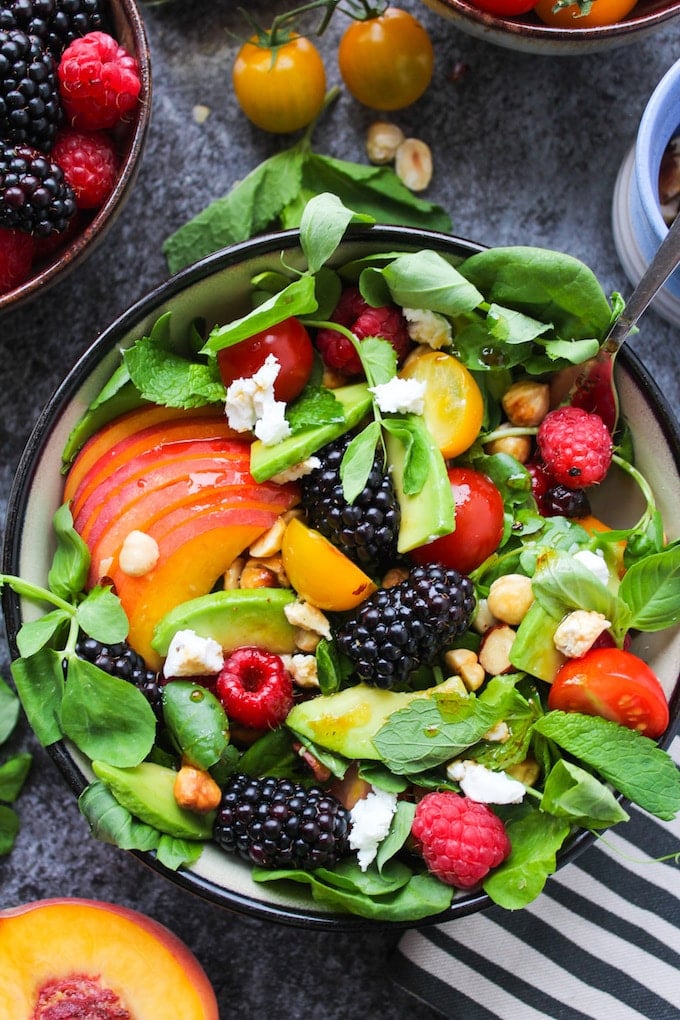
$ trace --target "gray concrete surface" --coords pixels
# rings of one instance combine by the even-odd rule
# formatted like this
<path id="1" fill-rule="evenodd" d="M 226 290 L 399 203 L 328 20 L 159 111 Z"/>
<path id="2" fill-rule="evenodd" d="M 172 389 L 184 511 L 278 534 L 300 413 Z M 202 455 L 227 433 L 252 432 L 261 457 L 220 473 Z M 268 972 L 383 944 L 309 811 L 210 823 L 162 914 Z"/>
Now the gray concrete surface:
<path id="1" fill-rule="evenodd" d="M 564 250 L 589 262 L 607 290 L 630 291 L 617 258 L 610 223 L 612 193 L 619 164 L 633 142 L 639 118 L 656 83 L 680 53 L 680 23 L 669 25 L 654 37 L 633 46 L 578 58 L 531 56 L 495 47 L 459 32 L 414 0 L 401 3 L 419 16 L 430 31 L 436 51 L 436 72 L 431 88 L 419 104 L 394 116 L 407 133 L 422 136 L 433 148 L 436 173 L 427 195 L 450 210 L 456 234 L 488 244 L 533 244 Z M 187 6 L 177 1 L 144 8 L 154 72 L 153 120 L 137 188 L 107 240 L 78 273 L 0 322 L 0 430 L 2 510 L 20 453 L 40 409 L 62 377 L 105 325 L 168 275 L 160 246 L 167 235 L 289 140 L 255 130 L 238 111 L 229 77 L 237 43 L 230 33 L 244 31 L 235 5 L 225 0 L 199 0 Z M 319 1018 L 326 1020 L 429 1020 L 435 1014 L 394 987 L 385 969 L 399 934 L 379 932 L 334 934 L 299 931 L 232 914 L 178 889 L 126 853 L 93 841 L 61 776 L 22 723 L 7 751 L 22 748 L 36 753 L 31 778 L 18 804 L 22 825 L 14 852 L 0 861 L 0 904 L 4 906 L 39 898 L 68 895 L 112 900 L 147 912 L 179 933 L 195 952 L 213 981 L 224 1017 Z M 678 331 L 650 313 L 634 343 L 676 409 L 680 399 Z M 344 94 L 316 130 L 315 148 L 342 158 L 363 160 L 363 134 L 373 115 Z M 331 83 L 340 81 L 333 52 L 345 20 L 339 16 L 322 43 Z M 293 5 L 259 1 L 247 5 L 256 18 Z M 198 125 L 191 112 L 198 103 L 211 108 L 207 121 Z M 462 61 L 468 73 L 455 83 L 451 72 Z M 6 646 L 0 649 L 4 676 L 8 675 Z"/>

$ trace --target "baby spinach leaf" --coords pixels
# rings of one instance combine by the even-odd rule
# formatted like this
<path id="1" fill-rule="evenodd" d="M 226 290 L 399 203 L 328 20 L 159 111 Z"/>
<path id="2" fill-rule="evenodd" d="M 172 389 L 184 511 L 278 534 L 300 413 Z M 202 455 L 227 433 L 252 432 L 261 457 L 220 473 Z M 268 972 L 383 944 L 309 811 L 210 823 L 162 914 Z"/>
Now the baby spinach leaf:
<path id="1" fill-rule="evenodd" d="M 48 585 L 50 590 L 59 597 L 66 598 L 83 590 L 86 581 L 90 562 L 90 555 L 87 545 L 73 527 L 73 519 L 68 504 L 62 504 L 53 516 L 53 528 L 58 542 L 48 574 Z"/>
<path id="2" fill-rule="evenodd" d="M 374 463 L 376 447 L 380 438 L 381 430 L 379 422 L 373 420 L 363 430 L 353 437 L 347 447 L 340 466 L 340 476 L 343 487 L 343 494 L 346 501 L 351 504 L 363 490 Z"/>
<path id="3" fill-rule="evenodd" d="M 395 773 L 411 775 L 442 764 L 456 757 L 479 740 L 499 719 L 497 708 L 486 704 L 473 697 L 459 699 L 456 712 L 447 709 L 446 721 L 433 699 L 418 698 L 406 707 L 392 714 L 372 740 L 383 762 Z"/>
<path id="4" fill-rule="evenodd" d="M 657 631 L 673 625 L 680 620 L 680 546 L 672 546 L 664 551 L 632 564 L 626 572 L 619 588 L 619 595 L 626 603 L 630 611 L 630 627 L 643 631 Z"/>
<path id="5" fill-rule="evenodd" d="M 554 742 L 565 751 L 599 773 L 628 799 L 655 816 L 670 821 L 680 809 L 680 772 L 669 755 L 652 740 L 637 732 L 602 718 L 553 710 L 535 722 L 535 730 Z"/>
<path id="6" fill-rule="evenodd" d="M 8 855 L 11 851 L 14 845 L 19 828 L 19 817 L 13 809 L 7 806 L 0 805 L 0 856 Z"/>
<path id="7" fill-rule="evenodd" d="M 93 836 L 100 841 L 114 845 L 126 850 L 150 851 L 156 849 L 162 836 L 157 829 L 134 818 L 130 812 L 119 803 L 106 784 L 100 780 L 96 780 L 87 786 L 78 799 L 79 809 L 87 821 Z"/>
<path id="8" fill-rule="evenodd" d="M 161 833 L 156 852 L 157 860 L 166 868 L 175 871 L 184 866 L 188 866 L 196 862 L 200 857 L 203 851 L 204 844 L 197 840 L 187 840 Z"/>
<path id="9" fill-rule="evenodd" d="M 17 646 L 21 655 L 27 657 L 38 651 L 52 641 L 64 626 L 70 622 L 71 614 L 61 609 L 56 609 L 35 620 L 24 622 L 17 634 Z"/>
<path id="10" fill-rule="evenodd" d="M 83 600 L 77 607 L 75 615 L 79 625 L 87 635 L 105 644 L 113 644 L 123 641 L 127 636 L 129 628 L 129 623 L 120 601 L 109 587 L 96 586 L 90 590 Z"/>
<path id="11" fill-rule="evenodd" d="M 429 249 L 399 256 L 381 270 L 394 302 L 402 307 L 426 309 L 446 315 L 455 316 L 471 311 L 484 301 L 483 295 L 453 266 L 441 255 Z"/>
<path id="12" fill-rule="evenodd" d="M 534 811 L 508 823 L 507 830 L 512 847 L 511 855 L 482 882 L 484 890 L 497 905 L 512 910 L 523 908 L 541 893 L 548 877 L 556 868 L 556 853 L 570 832 L 570 825 L 566 820 L 538 811 Z"/>
<path id="13" fill-rule="evenodd" d="M 340 243 L 350 222 L 355 221 L 371 223 L 376 221 L 369 215 L 356 213 L 342 203 L 336 194 L 326 192 L 310 198 L 302 213 L 300 224 L 300 243 L 307 262 L 309 273 L 316 273 L 325 265 Z"/>
<path id="14" fill-rule="evenodd" d="M 224 325 L 213 327 L 200 353 L 210 353 L 214 354 L 282 321 L 291 316 L 309 315 L 317 309 L 314 279 L 311 275 L 304 275 L 289 284 L 285 289 L 276 293 L 245 315 Z"/>
<path id="15" fill-rule="evenodd" d="M 495 303 L 491 303 L 487 312 L 487 324 L 490 336 L 505 344 L 513 344 L 526 343 L 535 340 L 550 329 L 550 325 L 512 309 L 503 307 Z"/>
<path id="16" fill-rule="evenodd" d="M 0 677 L 0 744 L 5 742 L 8 739 L 14 728 L 18 719 L 20 702 L 16 695 L 2 677 Z"/>
<path id="17" fill-rule="evenodd" d="M 574 824 L 590 829 L 602 829 L 629 820 L 629 816 L 609 789 L 588 771 L 564 759 L 559 759 L 549 773 L 541 800 L 541 810 L 567 820 Z"/>
<path id="18" fill-rule="evenodd" d="M 167 344 L 150 336 L 141 338 L 131 347 L 123 352 L 123 359 L 133 382 L 143 398 L 163 406 L 189 409 L 224 400 L 224 386 L 214 361 L 200 362 L 186 358 L 172 350 Z"/>
<path id="19" fill-rule="evenodd" d="M 266 733 L 243 752 L 239 766 L 240 770 L 249 775 L 286 775 L 292 764 L 300 761 L 292 747 L 293 737 L 283 726 Z"/>
<path id="20" fill-rule="evenodd" d="M 123 768 L 137 765 L 143 761 L 153 746 L 156 733 L 156 719 L 147 699 L 133 684 L 112 676 L 87 661 L 72 657 L 69 662 L 61 709 L 61 718 L 64 732 L 91 760 L 98 760 Z"/>
<path id="21" fill-rule="evenodd" d="M 29 772 L 32 761 L 32 755 L 28 753 L 20 753 L 9 759 L 0 766 L 0 800 L 10 803 L 17 799 Z"/>
<path id="22" fill-rule="evenodd" d="M 61 739 L 63 735 L 60 719 L 60 712 L 64 686 L 64 678 L 62 664 L 62 656 L 55 650 L 44 648 L 27 657 L 15 659 L 11 666 L 12 676 L 29 724 L 42 746 L 47 746 Z"/>
<path id="23" fill-rule="evenodd" d="M 385 866 L 402 848 L 410 836 L 416 805 L 407 801 L 399 801 L 387 836 L 379 845 L 376 860 L 378 870 L 381 874 Z"/>
<path id="24" fill-rule="evenodd" d="M 400 861 L 392 860 L 381 871 L 374 862 L 364 870 L 360 868 L 356 859 L 352 857 L 340 861 L 332 870 L 322 867 L 315 870 L 314 874 L 320 881 L 336 888 L 364 894 L 368 896 L 382 896 L 391 894 L 404 887 L 413 875 L 411 869 Z"/>
<path id="25" fill-rule="evenodd" d="M 487 249 L 466 259 L 460 267 L 461 274 L 475 285 L 485 296 L 487 301 L 515 309 L 542 322 L 551 324 L 557 336 L 563 340 L 603 339 L 611 319 L 611 307 L 593 272 L 583 263 L 569 255 L 534 247 L 514 246 Z"/>

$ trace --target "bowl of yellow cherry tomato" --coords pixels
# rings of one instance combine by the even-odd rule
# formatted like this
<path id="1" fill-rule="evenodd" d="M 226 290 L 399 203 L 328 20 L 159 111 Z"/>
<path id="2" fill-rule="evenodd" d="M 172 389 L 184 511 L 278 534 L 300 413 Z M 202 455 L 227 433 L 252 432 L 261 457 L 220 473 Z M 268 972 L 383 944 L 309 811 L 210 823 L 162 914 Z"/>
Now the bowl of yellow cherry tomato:
<path id="1" fill-rule="evenodd" d="M 595 52 L 634 43 L 656 31 L 680 13 L 680 2 L 675 0 L 559 0 L 423 0 L 427 7 L 449 19 L 459 28 L 469 34 L 508 48 L 525 52 L 565 55 Z"/>

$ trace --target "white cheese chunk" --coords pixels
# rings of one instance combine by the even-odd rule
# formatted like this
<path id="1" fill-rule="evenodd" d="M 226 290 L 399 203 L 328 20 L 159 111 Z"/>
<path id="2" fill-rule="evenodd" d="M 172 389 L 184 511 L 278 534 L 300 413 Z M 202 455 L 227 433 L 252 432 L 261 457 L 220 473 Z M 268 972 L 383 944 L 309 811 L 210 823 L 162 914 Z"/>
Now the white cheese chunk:
<path id="1" fill-rule="evenodd" d="M 357 851 L 357 858 L 361 870 L 365 872 L 376 856 L 379 845 L 388 835 L 393 817 L 397 807 L 397 796 L 374 786 L 367 796 L 357 801 L 350 813 L 351 827 L 349 839 L 350 848 Z"/>
<path id="2" fill-rule="evenodd" d="M 378 406 L 383 413 L 405 413 L 422 414 L 424 409 L 424 398 L 426 386 L 422 380 L 401 378 L 395 376 L 386 383 L 379 384 L 370 388 L 376 399 Z"/>
<path id="3" fill-rule="evenodd" d="M 560 623 L 552 637 L 557 650 L 569 658 L 576 658 L 585 654 L 601 634 L 611 626 L 611 622 L 607 620 L 603 614 L 594 611 L 580 610 L 571 611 Z"/>
<path id="4" fill-rule="evenodd" d="M 291 434 L 290 426 L 285 417 L 286 406 L 284 402 L 277 401 L 274 394 L 274 385 L 281 366 L 275 356 L 269 354 L 263 364 L 253 376 L 234 380 L 227 390 L 225 407 L 229 426 L 238 432 L 254 431 L 255 435 L 266 445 L 273 445 Z"/>
<path id="5" fill-rule="evenodd" d="M 579 550 L 573 557 L 588 569 L 606 586 L 609 582 L 609 571 L 602 552 L 599 549 L 596 553 L 590 550 Z"/>
<path id="6" fill-rule="evenodd" d="M 224 663 L 224 656 L 223 651 L 219 643 L 213 639 L 200 636 L 194 630 L 186 629 L 175 633 L 171 641 L 163 669 L 164 677 L 177 677 L 196 676 L 208 674 L 217 674 L 222 670 Z"/>
<path id="7" fill-rule="evenodd" d="M 472 800 L 483 803 L 492 804 L 505 804 L 521 802 L 525 794 L 525 788 L 523 784 L 511 778 L 502 772 L 495 772 L 472 760 L 456 760 L 448 765 L 446 771 L 448 777 L 458 783 L 463 793 Z"/>
<path id="8" fill-rule="evenodd" d="M 407 327 L 409 335 L 416 343 L 425 344 L 433 349 L 437 350 L 452 345 L 452 331 L 450 323 L 443 315 L 428 310 L 407 308 L 403 308 L 402 313 L 407 321 Z"/>

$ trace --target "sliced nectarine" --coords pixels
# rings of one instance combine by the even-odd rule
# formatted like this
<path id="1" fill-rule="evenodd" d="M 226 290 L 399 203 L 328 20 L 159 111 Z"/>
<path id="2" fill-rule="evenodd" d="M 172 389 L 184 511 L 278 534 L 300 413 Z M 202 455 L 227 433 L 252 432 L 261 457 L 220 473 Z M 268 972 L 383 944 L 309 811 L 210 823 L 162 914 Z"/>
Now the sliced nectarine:
<path id="1" fill-rule="evenodd" d="M 115 904 L 79 899 L 51 899 L 0 910 L 0 1014 L 9 1018 L 48 1018 L 60 1016 L 107 1017 L 134 1020 L 219 1020 L 218 1006 L 212 986 L 195 956 L 174 933 L 148 916 Z"/>
<path id="2" fill-rule="evenodd" d="M 168 447 L 169 453 L 170 444 L 201 439 L 231 439 L 234 434 L 223 419 L 207 416 L 190 420 L 178 420 L 145 429 L 125 438 L 105 452 L 86 473 L 72 495 L 72 512 L 75 517 L 91 492 L 117 469 L 133 460 L 138 454 L 160 447 Z"/>
<path id="3" fill-rule="evenodd" d="M 150 405 L 135 409 L 122 415 L 106 424 L 85 443 L 75 458 L 69 470 L 65 491 L 65 500 L 71 499 L 85 474 L 104 453 L 125 438 L 152 426 L 177 419 L 188 420 L 198 417 L 204 417 L 212 411 L 204 407 L 187 410 L 156 405 Z M 223 409 L 217 407 L 214 411 L 215 417 L 224 419 Z"/>

